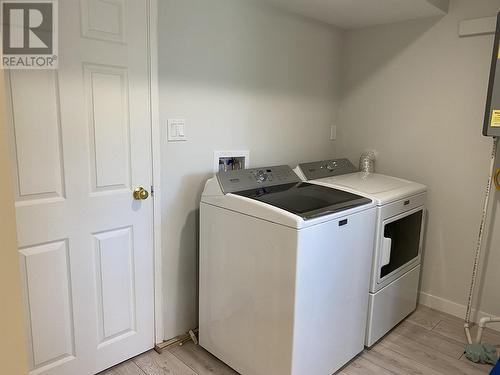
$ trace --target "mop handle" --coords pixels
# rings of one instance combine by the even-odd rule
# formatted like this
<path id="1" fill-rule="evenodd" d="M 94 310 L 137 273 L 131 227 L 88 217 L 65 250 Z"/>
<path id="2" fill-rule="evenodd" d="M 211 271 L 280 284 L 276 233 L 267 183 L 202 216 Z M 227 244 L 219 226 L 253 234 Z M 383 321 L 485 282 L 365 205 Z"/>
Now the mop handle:
<path id="1" fill-rule="evenodd" d="M 465 321 L 467 325 L 470 323 L 474 294 L 476 286 L 479 263 L 481 255 L 483 235 L 484 235 L 484 230 L 488 213 L 489 199 L 491 191 L 491 185 L 494 173 L 497 145 L 498 141 L 498 137 L 494 137 L 493 141 L 493 145 L 491 155 L 490 173 L 489 174 L 482 214 L 477 243 L 476 250 L 473 267 L 472 276 L 467 306 Z"/>

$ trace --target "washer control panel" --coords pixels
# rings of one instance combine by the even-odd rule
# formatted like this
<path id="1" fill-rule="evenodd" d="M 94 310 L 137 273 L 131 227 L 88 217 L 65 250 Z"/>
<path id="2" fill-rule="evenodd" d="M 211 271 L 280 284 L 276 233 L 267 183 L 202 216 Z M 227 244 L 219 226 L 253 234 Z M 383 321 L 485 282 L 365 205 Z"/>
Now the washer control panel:
<path id="1" fill-rule="evenodd" d="M 307 180 L 312 180 L 357 172 L 358 170 L 348 159 L 344 158 L 342 159 L 336 159 L 320 161 L 309 163 L 305 163 L 299 164 L 299 167 L 303 173 Z"/>
<path id="2" fill-rule="evenodd" d="M 217 173 L 217 178 L 224 194 L 237 192 L 259 188 L 300 182 L 300 179 L 290 167 L 286 165 L 277 166 L 222 172 Z"/>

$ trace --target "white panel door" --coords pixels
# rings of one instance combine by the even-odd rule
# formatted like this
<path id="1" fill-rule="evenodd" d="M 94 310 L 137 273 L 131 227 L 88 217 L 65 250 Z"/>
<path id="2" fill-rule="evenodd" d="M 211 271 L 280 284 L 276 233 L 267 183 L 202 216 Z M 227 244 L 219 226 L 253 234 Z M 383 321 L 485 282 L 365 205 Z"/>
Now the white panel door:
<path id="1" fill-rule="evenodd" d="M 59 0 L 60 31 L 59 70 L 11 71 L 8 76 L 7 86 L 11 112 L 11 138 L 18 224 L 19 250 L 24 285 L 30 374 L 81 375 L 93 374 L 147 350 L 154 346 L 152 198 L 140 201 L 133 199 L 133 190 L 140 186 L 150 190 L 152 175 L 147 20 L 148 0 Z"/>

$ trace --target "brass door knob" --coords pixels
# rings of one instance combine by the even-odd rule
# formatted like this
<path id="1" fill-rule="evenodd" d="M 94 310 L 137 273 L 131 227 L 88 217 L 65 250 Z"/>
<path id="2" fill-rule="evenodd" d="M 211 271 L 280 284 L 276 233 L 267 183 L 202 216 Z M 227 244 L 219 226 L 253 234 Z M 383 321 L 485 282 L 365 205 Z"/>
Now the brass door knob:
<path id="1" fill-rule="evenodd" d="M 149 192 L 142 187 L 137 187 L 133 192 L 133 196 L 135 200 L 146 200 L 149 196 Z"/>

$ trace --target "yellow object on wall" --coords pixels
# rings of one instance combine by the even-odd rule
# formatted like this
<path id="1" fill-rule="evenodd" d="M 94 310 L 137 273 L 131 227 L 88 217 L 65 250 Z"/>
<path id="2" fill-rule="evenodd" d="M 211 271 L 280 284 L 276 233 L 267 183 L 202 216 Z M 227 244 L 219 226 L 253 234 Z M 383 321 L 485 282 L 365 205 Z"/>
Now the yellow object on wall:
<path id="1" fill-rule="evenodd" d="M 500 168 L 498 168 L 495 173 L 494 178 L 494 182 L 496 189 L 496 190 L 500 190 L 500 183 L 499 179 L 500 175 Z"/>
<path id="2" fill-rule="evenodd" d="M 491 127 L 500 127 L 500 110 L 494 110 L 492 111 L 491 122 Z"/>
<path id="3" fill-rule="evenodd" d="M 14 199 L 9 158 L 6 118 L 6 110 L 4 74 L 0 69 L 0 180 L 2 184 L 2 194 L 0 194 L 0 314 L 0 373 L 11 375 L 22 375 L 27 374 L 27 362 L 24 329 L 24 316 L 22 304 L 21 283 L 17 245 Z"/>

